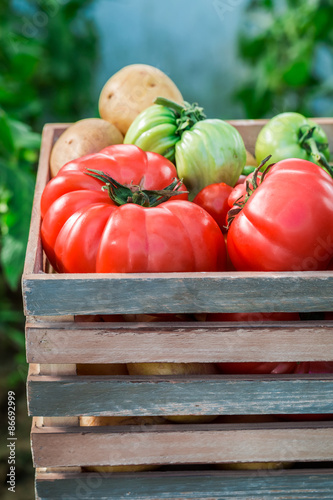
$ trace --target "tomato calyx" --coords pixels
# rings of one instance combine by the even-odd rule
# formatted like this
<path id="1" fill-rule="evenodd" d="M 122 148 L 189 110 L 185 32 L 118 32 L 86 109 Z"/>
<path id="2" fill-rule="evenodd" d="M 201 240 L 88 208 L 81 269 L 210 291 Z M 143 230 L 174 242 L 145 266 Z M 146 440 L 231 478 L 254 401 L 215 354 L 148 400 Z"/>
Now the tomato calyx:
<path id="1" fill-rule="evenodd" d="M 166 98 L 162 97 L 157 97 L 154 101 L 155 104 L 159 104 L 168 108 L 175 112 L 177 128 L 174 134 L 181 136 L 183 132 L 192 128 L 194 124 L 207 118 L 202 108 L 196 103 L 191 104 L 185 101 L 182 105 Z"/>
<path id="2" fill-rule="evenodd" d="M 179 190 L 183 184 L 183 181 L 176 178 L 174 178 L 172 182 L 162 190 L 148 190 L 142 188 L 143 178 L 139 185 L 130 184 L 124 185 L 120 183 L 104 172 L 92 169 L 86 169 L 85 173 L 105 183 L 102 189 L 108 192 L 110 199 L 118 206 L 130 203 L 133 203 L 145 207 L 155 207 L 168 200 L 173 196 L 186 193 L 188 191 Z"/>
<path id="3" fill-rule="evenodd" d="M 329 174 L 333 177 L 333 170 L 326 159 L 326 158 L 322 151 L 323 151 L 328 147 L 328 143 L 322 143 L 318 142 L 314 139 L 313 135 L 316 129 L 316 126 L 305 125 L 300 127 L 299 134 L 299 143 L 301 147 L 311 154 L 313 158 L 314 162 L 318 163 L 327 170 Z"/>
<path id="4" fill-rule="evenodd" d="M 229 229 L 233 221 L 236 216 L 244 207 L 250 197 L 263 181 L 267 173 L 273 164 L 268 165 L 262 173 L 261 168 L 268 162 L 272 155 L 266 157 L 254 171 L 252 176 L 250 179 L 246 179 L 245 184 L 246 194 L 239 197 L 235 202 L 232 208 L 228 211 L 227 220 L 227 230 Z M 262 175 L 259 177 L 259 173 Z"/>

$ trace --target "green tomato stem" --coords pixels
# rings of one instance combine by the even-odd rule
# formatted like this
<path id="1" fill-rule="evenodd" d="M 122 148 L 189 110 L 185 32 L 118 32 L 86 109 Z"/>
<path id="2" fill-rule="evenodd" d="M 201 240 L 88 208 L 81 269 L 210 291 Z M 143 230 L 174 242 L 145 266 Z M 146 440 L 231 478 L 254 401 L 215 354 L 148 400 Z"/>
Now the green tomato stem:
<path id="1" fill-rule="evenodd" d="M 323 144 L 317 143 L 313 137 L 314 132 L 317 127 L 312 127 L 308 126 L 304 126 L 300 128 L 299 135 L 299 143 L 302 148 L 306 150 L 310 153 L 312 157 L 314 162 L 320 165 L 325 168 L 333 178 L 333 170 L 327 161 L 325 156 L 319 149 L 320 146 L 323 147 Z"/>
<path id="2" fill-rule="evenodd" d="M 310 137 L 304 141 L 308 146 L 310 150 L 310 153 L 316 163 L 318 163 L 328 171 L 331 176 L 332 178 L 333 176 L 333 170 L 332 168 L 327 161 L 323 153 L 319 151 L 317 144 L 313 137 Z"/>
<path id="3" fill-rule="evenodd" d="M 178 115 L 182 114 L 181 113 L 185 108 L 185 106 L 175 102 L 169 99 L 162 97 L 158 97 L 154 100 L 154 104 L 158 104 L 169 108 L 173 110 Z"/>
<path id="4" fill-rule="evenodd" d="M 142 185 L 133 185 L 132 183 L 129 185 L 122 185 L 110 176 L 102 171 L 87 168 L 85 173 L 105 183 L 102 189 L 107 191 L 111 200 L 118 206 L 129 203 L 133 203 L 145 207 L 155 207 L 168 200 L 173 196 L 181 194 L 188 193 L 188 191 L 180 191 L 183 181 L 175 178 L 168 186 L 161 190 L 148 190 L 142 189 Z"/>
<path id="5" fill-rule="evenodd" d="M 175 112 L 176 116 L 176 120 L 177 128 L 175 134 L 182 136 L 183 132 L 192 128 L 194 124 L 207 118 L 203 111 L 203 108 L 198 106 L 198 104 L 196 103 L 191 104 L 185 101 L 182 105 L 166 98 L 162 97 L 157 97 L 154 102 L 154 104 L 159 104 L 163 106 L 167 107 Z"/>

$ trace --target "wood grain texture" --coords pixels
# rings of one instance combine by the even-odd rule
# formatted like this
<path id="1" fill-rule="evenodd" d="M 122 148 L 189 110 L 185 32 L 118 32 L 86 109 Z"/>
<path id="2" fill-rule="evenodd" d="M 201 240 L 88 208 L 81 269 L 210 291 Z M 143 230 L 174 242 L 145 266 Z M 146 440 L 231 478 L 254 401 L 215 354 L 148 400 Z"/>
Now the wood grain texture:
<path id="1" fill-rule="evenodd" d="M 112 415 L 116 416 L 129 415 L 215 415 L 301 413 L 333 413 L 333 374 L 326 375 L 305 375 L 227 376 L 223 375 L 171 376 L 153 376 L 149 377 L 127 376 L 107 377 L 109 376 L 61 377 L 51 377 L 36 375 L 29 376 L 27 387 L 29 416 L 47 416 Z"/>
<path id="2" fill-rule="evenodd" d="M 42 271 L 43 260 L 41 240 L 40 239 L 40 199 L 45 186 L 50 177 L 49 172 L 49 160 L 54 139 L 54 134 L 56 129 L 56 125 L 46 124 L 43 129 L 42 139 L 38 170 L 35 188 L 31 219 L 30 228 L 23 274 L 37 273 Z"/>
<path id="3" fill-rule="evenodd" d="M 40 316 L 68 314 L 175 313 L 277 311 L 333 311 L 333 271 L 320 271 L 318 272 L 250 273 L 241 272 L 217 273 L 99 274 L 76 274 L 26 275 L 23 279 L 23 292 L 25 299 L 25 314 Z"/>
<path id="4" fill-rule="evenodd" d="M 117 363 L 146 362 L 192 362 L 291 361 L 333 361 L 333 322 L 309 322 L 291 323 L 266 323 L 248 324 L 196 322 L 186 323 L 89 323 L 78 323 L 30 322 L 26 324 L 26 338 L 27 360 L 31 363 L 71 363 Z"/>
<path id="5" fill-rule="evenodd" d="M 135 426 L 82 427 L 64 428 L 46 427 L 33 429 L 32 434 L 33 464 L 39 467 L 144 464 L 200 464 L 225 462 L 312 461 L 333 461 L 333 422 L 307 423 L 266 423 L 246 425 L 236 424 L 167 425 Z"/>
<path id="6" fill-rule="evenodd" d="M 158 499 L 177 500 L 203 499 L 212 500 L 296 500 L 304 499 L 315 500 L 331 500 L 333 488 L 333 470 L 327 470 L 319 471 L 310 469 L 297 471 L 257 471 L 245 473 L 229 473 L 213 471 L 177 472 L 164 473 L 156 472 L 136 474 L 70 474 L 36 474 L 36 491 L 38 500 L 69 500 L 75 498 L 88 498 L 92 500 L 154 500 Z"/>
<path id="7" fill-rule="evenodd" d="M 210 273 L 119 275 L 69 275 L 43 274 L 41 245 L 39 232 L 40 222 L 40 197 L 49 175 L 49 156 L 54 140 L 67 128 L 68 124 L 45 125 L 43 136 L 39 168 L 34 201 L 30 234 L 26 260 L 22 283 L 25 314 L 40 316 L 46 315 L 83 314 L 196 312 L 303 311 L 333 310 L 333 298 L 331 294 L 333 283 L 333 272 L 273 273 Z M 253 145 L 257 131 L 265 124 L 266 120 L 240 120 L 231 122 L 241 132 L 250 150 Z M 329 119 L 317 119 L 323 125 L 330 139 L 333 138 L 333 121 Z"/>

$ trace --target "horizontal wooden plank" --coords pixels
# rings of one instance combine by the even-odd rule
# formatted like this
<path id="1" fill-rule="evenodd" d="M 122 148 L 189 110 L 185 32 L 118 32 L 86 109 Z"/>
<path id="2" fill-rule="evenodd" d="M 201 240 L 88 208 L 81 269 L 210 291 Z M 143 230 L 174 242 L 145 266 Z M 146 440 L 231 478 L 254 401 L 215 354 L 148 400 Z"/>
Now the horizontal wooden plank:
<path id="1" fill-rule="evenodd" d="M 186 273 L 118 274 L 33 274 L 22 277 L 25 315 L 40 316 L 72 314 L 152 313 L 190 313 L 211 312 L 322 311 L 333 311 L 333 271 L 310 272 L 258 273 Z"/>
<path id="2" fill-rule="evenodd" d="M 247 426 L 240 424 L 124 426 L 90 427 L 40 427 L 33 427 L 31 437 L 34 467 L 42 467 L 147 464 L 198 464 L 232 462 L 307 461 L 333 461 L 333 422 L 303 423 L 283 423 L 252 424 Z"/>
<path id="3" fill-rule="evenodd" d="M 69 500 L 73 498 L 88 498 L 92 500 L 154 500 L 158 499 L 179 500 L 205 499 L 210 500 L 298 500 L 302 499 L 315 500 L 331 500 L 333 488 L 333 471 L 329 469 L 319 470 L 312 469 L 308 470 L 263 471 L 241 472 L 237 473 L 216 471 L 175 472 L 165 473 L 157 472 L 134 474 L 100 474 L 90 473 L 72 474 L 36 473 L 36 491 L 38 500 Z"/>
<path id="4" fill-rule="evenodd" d="M 305 375 L 227 376 L 223 375 L 179 376 L 153 376 L 149 377 L 127 376 L 60 376 L 56 377 L 37 375 L 29 375 L 27 387 L 29 416 L 50 416 L 111 415 L 116 416 L 131 415 L 203 415 L 321 413 L 333 413 L 333 373 L 324 375 Z"/>
<path id="5" fill-rule="evenodd" d="M 27 359 L 29 363 L 116 363 L 151 362 L 192 362 L 291 361 L 333 361 L 333 322 L 303 322 L 293 323 L 211 323 L 207 322 L 161 323 L 77 323 L 31 322 L 26 324 L 26 339 Z"/>

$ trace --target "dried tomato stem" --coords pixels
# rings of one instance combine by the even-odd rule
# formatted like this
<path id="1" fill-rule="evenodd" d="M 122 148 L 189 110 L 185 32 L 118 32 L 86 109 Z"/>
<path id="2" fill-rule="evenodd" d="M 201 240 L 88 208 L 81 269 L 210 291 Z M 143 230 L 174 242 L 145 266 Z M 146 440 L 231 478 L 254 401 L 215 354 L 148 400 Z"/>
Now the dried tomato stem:
<path id="1" fill-rule="evenodd" d="M 184 182 L 176 178 L 173 179 L 172 183 L 161 190 L 150 190 L 142 189 L 142 185 L 136 185 L 132 184 L 128 185 L 123 185 L 107 174 L 101 171 L 87 168 L 85 173 L 105 183 L 102 187 L 103 190 L 107 190 L 110 198 L 117 206 L 129 203 L 133 203 L 145 207 L 155 207 L 171 198 L 170 197 L 181 194 L 188 193 L 188 191 L 179 191 Z"/>

